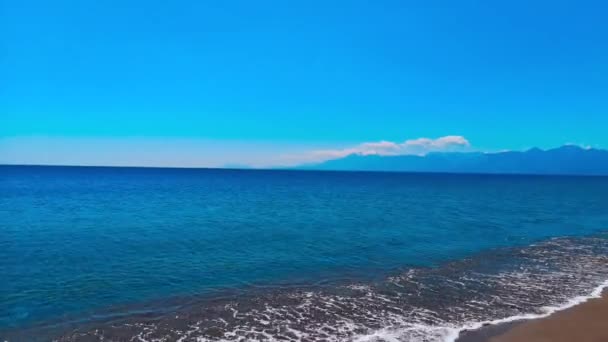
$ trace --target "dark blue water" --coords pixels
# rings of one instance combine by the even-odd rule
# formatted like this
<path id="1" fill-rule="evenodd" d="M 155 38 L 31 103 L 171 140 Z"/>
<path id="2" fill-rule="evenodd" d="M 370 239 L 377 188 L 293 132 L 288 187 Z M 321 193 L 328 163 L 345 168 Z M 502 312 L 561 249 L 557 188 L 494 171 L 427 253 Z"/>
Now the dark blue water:
<path id="1" fill-rule="evenodd" d="M 32 167 L 0 167 L 0 331 L 24 330 L 50 322 L 81 320 L 119 304 L 127 307 L 176 297 L 187 298 L 255 289 L 319 286 L 349 283 L 374 284 L 401 270 L 437 267 L 485 252 L 526 246 L 555 237 L 588 237 L 608 229 L 608 178 L 385 173 L 125 168 Z"/>

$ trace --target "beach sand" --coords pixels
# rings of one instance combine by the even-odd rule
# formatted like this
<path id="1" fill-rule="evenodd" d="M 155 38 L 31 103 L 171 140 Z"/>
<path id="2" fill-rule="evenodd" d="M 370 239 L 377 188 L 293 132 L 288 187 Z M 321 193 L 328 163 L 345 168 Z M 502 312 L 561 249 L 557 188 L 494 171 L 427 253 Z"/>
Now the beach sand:
<path id="1" fill-rule="evenodd" d="M 488 326 L 475 331 L 464 333 L 456 342 L 578 342 L 608 342 L 608 294 L 604 292 L 603 297 L 591 299 L 581 304 L 565 310 L 557 312 L 545 318 L 533 320 L 515 322 L 504 325 Z"/>

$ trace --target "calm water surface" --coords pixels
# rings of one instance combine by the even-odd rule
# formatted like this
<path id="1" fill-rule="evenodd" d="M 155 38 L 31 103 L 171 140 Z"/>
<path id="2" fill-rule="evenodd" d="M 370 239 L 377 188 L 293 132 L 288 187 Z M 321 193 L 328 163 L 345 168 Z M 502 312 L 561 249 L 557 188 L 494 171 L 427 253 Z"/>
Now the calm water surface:
<path id="1" fill-rule="evenodd" d="M 226 293 L 239 294 L 256 293 L 266 304 L 303 294 L 293 289 L 324 288 L 313 291 L 309 298 L 355 298 L 357 294 L 340 292 L 371 287 L 374 294 L 408 274 L 412 274 L 428 284 L 447 284 L 446 280 L 473 274 L 506 274 L 518 267 L 537 264 L 541 255 L 556 253 L 554 271 L 564 273 L 565 259 L 601 263 L 606 259 L 584 259 L 604 257 L 603 233 L 608 227 L 608 178 L 339 172 L 124 168 L 39 167 L 2 166 L 0 172 L 0 332 L 9 336 L 37 327 L 65 322 L 88 322 L 114 306 L 127 313 L 145 303 L 148 308 L 173 298 L 208 298 Z M 325 338 L 350 339 L 388 326 L 397 328 L 399 323 L 394 320 L 372 324 L 349 318 L 354 328 L 328 334 Z M 311 337 L 312 317 L 289 328 Z M 240 338 L 235 327 L 221 331 L 206 337 Z M 596 285 L 604 275 L 601 271 L 579 289 L 582 293 Z M 465 262 L 485 253 L 492 253 L 482 264 Z M 564 296 L 546 299 L 547 303 L 563 300 Z M 416 305 L 430 309 L 433 305 L 422 301 Z M 495 284 L 482 290 L 494 291 L 500 287 Z M 414 304 L 401 302 L 394 305 L 401 308 Z M 355 316 L 358 307 L 351 307 L 348 312 Z M 244 299 L 232 299 L 232 303 L 243 304 Z M 262 335 L 251 335 L 249 339 L 264 339 Z"/>

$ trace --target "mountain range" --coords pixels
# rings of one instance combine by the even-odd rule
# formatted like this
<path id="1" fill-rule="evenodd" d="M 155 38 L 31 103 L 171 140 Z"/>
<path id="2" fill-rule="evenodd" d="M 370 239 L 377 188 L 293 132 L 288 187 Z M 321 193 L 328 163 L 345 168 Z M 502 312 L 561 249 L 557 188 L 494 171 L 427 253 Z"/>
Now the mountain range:
<path id="1" fill-rule="evenodd" d="M 423 156 L 415 155 L 402 155 L 388 156 L 352 154 L 342 158 L 327 161 L 312 165 L 303 165 L 298 169 L 368 171 L 438 172 L 461 173 L 525 174 L 574 175 L 608 175 L 608 150 L 589 148 L 583 148 L 573 145 L 565 145 L 557 148 L 545 150 L 534 148 L 524 151 L 512 151 L 491 153 L 475 152 L 436 152 L 427 154 Z"/>

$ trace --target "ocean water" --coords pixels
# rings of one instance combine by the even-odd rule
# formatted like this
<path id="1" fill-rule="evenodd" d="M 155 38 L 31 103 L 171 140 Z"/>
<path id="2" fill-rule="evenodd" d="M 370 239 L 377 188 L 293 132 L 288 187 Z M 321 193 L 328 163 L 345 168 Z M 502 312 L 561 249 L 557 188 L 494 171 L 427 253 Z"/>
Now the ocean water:
<path id="1" fill-rule="evenodd" d="M 543 315 L 598 293 L 608 278 L 608 177 L 579 177 L 240 170 L 0 166 L 0 341 L 85 341 L 98 340 L 181 341 L 251 340 L 368 341 L 452 341 L 460 330 L 488 322 Z"/>

